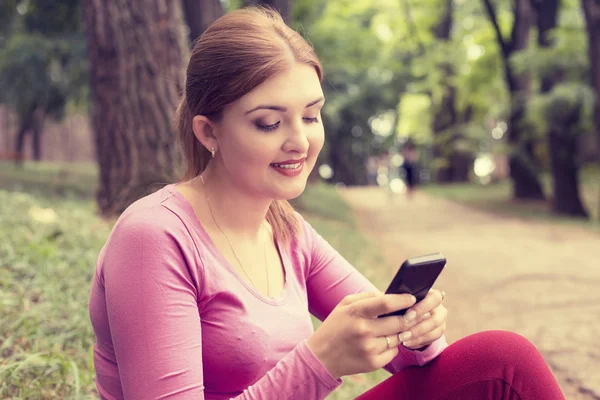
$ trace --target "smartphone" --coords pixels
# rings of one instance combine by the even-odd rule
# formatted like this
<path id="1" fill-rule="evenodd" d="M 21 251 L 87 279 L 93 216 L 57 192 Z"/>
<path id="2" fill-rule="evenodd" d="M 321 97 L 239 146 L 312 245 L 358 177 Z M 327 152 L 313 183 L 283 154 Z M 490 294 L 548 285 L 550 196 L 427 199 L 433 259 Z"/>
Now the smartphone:
<path id="1" fill-rule="evenodd" d="M 446 258 L 440 253 L 431 254 L 407 259 L 400 267 L 385 293 L 388 294 L 411 294 L 415 296 L 418 302 L 424 299 L 442 271 L 446 264 Z M 379 318 L 394 315 L 404 315 L 407 309 L 403 309 L 394 312 L 379 316 Z"/>

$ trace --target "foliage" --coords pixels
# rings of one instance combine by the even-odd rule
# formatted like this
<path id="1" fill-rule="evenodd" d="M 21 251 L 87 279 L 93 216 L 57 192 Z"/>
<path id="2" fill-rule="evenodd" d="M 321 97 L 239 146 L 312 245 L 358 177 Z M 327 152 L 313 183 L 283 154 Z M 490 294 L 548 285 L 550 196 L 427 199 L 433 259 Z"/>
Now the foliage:
<path id="1" fill-rule="evenodd" d="M 5 7 L 7 26 L 3 39 L 0 43 L 0 85 L 3 89 L 0 93 L 0 103 L 8 105 L 15 109 L 21 121 L 25 118 L 30 118 L 35 109 L 41 109 L 44 114 L 59 119 L 63 116 L 67 102 L 83 103 L 87 94 L 87 69 L 84 40 L 80 21 L 78 0 L 71 0 L 58 2 L 49 0 L 28 0 L 30 1 L 9 2 Z"/>

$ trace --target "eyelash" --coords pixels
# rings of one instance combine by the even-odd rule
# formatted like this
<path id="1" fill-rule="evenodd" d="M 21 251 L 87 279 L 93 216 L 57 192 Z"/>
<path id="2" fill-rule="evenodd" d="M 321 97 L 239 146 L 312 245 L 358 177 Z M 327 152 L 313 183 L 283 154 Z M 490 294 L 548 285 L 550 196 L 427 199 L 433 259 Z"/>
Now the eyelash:
<path id="1" fill-rule="evenodd" d="M 277 122 L 277 123 L 270 125 L 266 125 L 256 124 L 257 128 L 263 131 L 269 132 L 270 131 L 277 129 L 281 122 Z M 317 123 L 319 122 L 318 118 L 303 118 L 306 122 L 311 123 Z"/>

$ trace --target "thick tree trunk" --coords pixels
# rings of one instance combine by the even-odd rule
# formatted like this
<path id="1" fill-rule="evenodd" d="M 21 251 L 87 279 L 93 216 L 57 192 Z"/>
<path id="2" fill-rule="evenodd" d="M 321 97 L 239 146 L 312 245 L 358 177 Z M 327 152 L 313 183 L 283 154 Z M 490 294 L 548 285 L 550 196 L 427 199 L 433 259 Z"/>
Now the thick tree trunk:
<path id="1" fill-rule="evenodd" d="M 505 78 L 510 96 L 510 107 L 507 137 L 511 150 L 509 157 L 509 164 L 510 174 L 513 185 L 513 195 L 514 199 L 537 200 L 543 200 L 545 197 L 538 177 L 534 151 L 535 142 L 523 124 L 529 91 L 529 77 L 524 74 L 517 76 L 511 67 L 510 58 L 514 53 L 527 48 L 533 15 L 530 0 L 513 0 L 513 9 L 514 19 L 510 41 L 506 41 L 502 35 L 493 5 L 491 0 L 483 0 L 484 5 L 495 30 L 497 39 L 503 59 Z"/>
<path id="2" fill-rule="evenodd" d="M 434 104 L 435 110 L 432 123 L 432 129 L 434 136 L 434 157 L 443 162 L 436 172 L 436 181 L 442 183 L 454 182 L 459 178 L 464 178 L 464 174 L 459 171 L 464 169 L 464 158 L 454 148 L 458 133 L 455 131 L 457 123 L 456 100 L 456 90 L 454 86 L 450 81 L 453 74 L 453 68 L 452 64 L 446 62 L 437 66 L 442 70 L 444 77 L 443 88 L 444 92 L 439 104 Z M 448 43 L 450 39 L 453 20 L 453 0 L 444 0 L 443 10 L 437 25 L 433 29 L 436 39 L 442 43 Z M 468 172 L 465 179 L 468 180 Z"/>
<path id="3" fill-rule="evenodd" d="M 245 6 L 254 5 L 260 5 L 269 6 L 273 8 L 279 12 L 282 16 L 286 23 L 289 24 L 291 20 L 292 15 L 291 14 L 293 5 L 291 0 L 245 0 L 244 3 Z"/>
<path id="4" fill-rule="evenodd" d="M 100 186 L 97 196 L 98 205 L 103 215 L 117 215 L 126 209 L 131 203 L 147 194 L 157 185 L 172 181 L 178 172 L 179 158 L 176 152 L 176 139 L 171 127 L 172 121 L 182 88 L 184 76 L 184 54 L 186 48 L 180 2 L 159 0 L 148 1 L 136 0 L 114 0 L 109 3 L 84 0 L 93 105 L 92 122 L 95 138 L 97 160 L 100 172 Z"/>
<path id="5" fill-rule="evenodd" d="M 217 19 L 224 14 L 224 10 L 219 0 L 182 0 L 183 10 L 187 25 L 189 29 L 189 42 L 192 43 Z"/>
<path id="6" fill-rule="evenodd" d="M 580 196 L 578 177 L 578 166 L 576 160 L 578 135 L 573 133 L 574 128 L 579 124 L 579 108 L 574 108 L 571 114 L 560 120 L 552 120 L 547 135 L 553 184 L 552 208 L 555 213 L 587 218 L 588 215 L 583 206 Z M 556 28 L 559 8 L 559 0 L 532 0 L 537 12 L 538 45 L 543 48 L 549 48 L 555 44 L 549 32 Z M 562 80 L 562 71 L 557 69 L 542 77 L 541 84 L 541 93 L 550 93 L 554 86 Z"/>
<path id="7" fill-rule="evenodd" d="M 596 95 L 596 100 L 594 112 L 594 119 L 596 127 L 597 137 L 597 153 L 598 163 L 600 166 L 600 3 L 596 0 L 582 0 L 582 4 L 585 17 L 588 36 L 588 50 L 591 69 L 591 83 Z M 599 205 L 598 215 L 600 216 L 600 207 Z M 598 204 L 600 205 L 600 198 Z"/>

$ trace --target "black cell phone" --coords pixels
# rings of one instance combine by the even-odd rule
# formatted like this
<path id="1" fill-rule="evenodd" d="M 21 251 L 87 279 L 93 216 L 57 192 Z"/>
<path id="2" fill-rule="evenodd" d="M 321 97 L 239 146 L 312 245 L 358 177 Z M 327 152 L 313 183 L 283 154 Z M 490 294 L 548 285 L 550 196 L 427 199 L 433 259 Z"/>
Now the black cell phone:
<path id="1" fill-rule="evenodd" d="M 388 294 L 411 294 L 415 296 L 418 302 L 424 299 L 446 264 L 446 259 L 440 252 L 422 256 L 409 258 L 402 264 L 385 293 Z M 379 318 L 394 315 L 404 315 L 407 309 L 403 309 L 394 312 L 379 316 Z"/>

